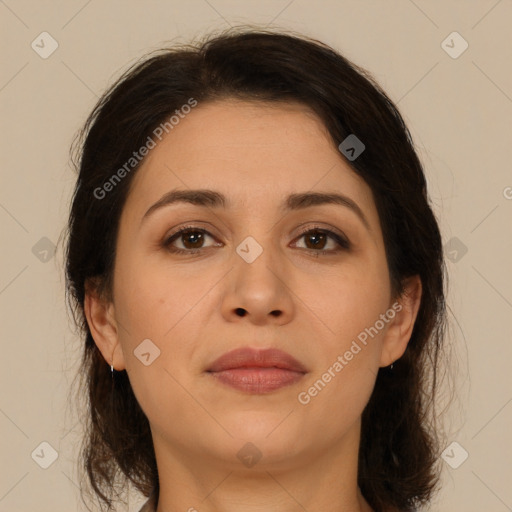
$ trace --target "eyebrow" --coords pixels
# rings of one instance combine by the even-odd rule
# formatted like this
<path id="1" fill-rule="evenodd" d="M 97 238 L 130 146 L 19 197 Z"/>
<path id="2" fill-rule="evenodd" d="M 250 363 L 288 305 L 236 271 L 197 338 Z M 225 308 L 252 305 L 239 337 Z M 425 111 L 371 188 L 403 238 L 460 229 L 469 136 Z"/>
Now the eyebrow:
<path id="1" fill-rule="evenodd" d="M 229 200 L 221 193 L 216 191 L 205 189 L 199 189 L 195 190 L 173 190 L 166 193 L 146 211 L 141 220 L 141 223 L 156 211 L 164 207 L 177 203 L 187 203 L 199 206 L 214 208 L 226 208 L 230 206 Z M 371 230 L 370 225 L 362 210 L 354 200 L 342 194 L 334 193 L 307 192 L 303 193 L 295 193 L 288 196 L 280 207 L 284 211 L 294 211 L 320 205 L 331 204 L 339 205 L 348 208 L 356 214 L 370 232 Z"/>

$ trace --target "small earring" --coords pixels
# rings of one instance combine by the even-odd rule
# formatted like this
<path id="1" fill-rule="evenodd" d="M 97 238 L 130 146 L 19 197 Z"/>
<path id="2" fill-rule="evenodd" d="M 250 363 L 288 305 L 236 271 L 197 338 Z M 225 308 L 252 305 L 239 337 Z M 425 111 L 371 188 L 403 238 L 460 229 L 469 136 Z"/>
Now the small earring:
<path id="1" fill-rule="evenodd" d="M 111 369 L 111 376 L 113 380 L 114 367 L 113 366 L 113 361 L 112 359 L 112 364 L 110 365 Z"/>
<path id="2" fill-rule="evenodd" d="M 394 363 L 393 362 L 390 366 L 390 370 L 394 369 L 393 368 Z"/>

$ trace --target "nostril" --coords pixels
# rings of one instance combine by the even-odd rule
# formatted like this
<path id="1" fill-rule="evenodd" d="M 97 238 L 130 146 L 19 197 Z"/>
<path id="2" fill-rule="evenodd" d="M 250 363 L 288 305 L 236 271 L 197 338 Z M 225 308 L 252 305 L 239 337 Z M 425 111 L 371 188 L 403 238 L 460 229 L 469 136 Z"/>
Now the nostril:
<path id="1" fill-rule="evenodd" d="M 242 308 L 238 308 L 235 310 L 237 315 L 241 316 L 245 316 L 245 312 L 246 313 L 244 309 Z"/>

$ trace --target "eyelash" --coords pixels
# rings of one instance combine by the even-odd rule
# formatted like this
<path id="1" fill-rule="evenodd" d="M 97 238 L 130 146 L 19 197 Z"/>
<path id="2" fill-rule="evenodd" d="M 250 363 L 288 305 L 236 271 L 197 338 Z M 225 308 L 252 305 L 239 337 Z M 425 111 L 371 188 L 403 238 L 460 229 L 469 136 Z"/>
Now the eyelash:
<path id="1" fill-rule="evenodd" d="M 321 233 L 326 235 L 336 241 L 336 242 L 341 248 L 328 250 L 323 249 L 319 250 L 311 249 L 302 249 L 317 257 L 321 255 L 332 255 L 344 250 L 348 250 L 351 249 L 351 243 L 345 238 L 330 230 L 316 226 L 305 228 L 296 239 L 299 239 L 308 234 L 313 233 Z M 184 226 L 165 239 L 162 246 L 172 253 L 177 254 L 193 255 L 209 248 L 188 249 L 188 250 L 174 247 L 171 245 L 173 241 L 179 238 L 181 234 L 192 232 L 198 232 L 209 235 L 210 237 L 215 238 L 206 230 L 193 226 Z"/>

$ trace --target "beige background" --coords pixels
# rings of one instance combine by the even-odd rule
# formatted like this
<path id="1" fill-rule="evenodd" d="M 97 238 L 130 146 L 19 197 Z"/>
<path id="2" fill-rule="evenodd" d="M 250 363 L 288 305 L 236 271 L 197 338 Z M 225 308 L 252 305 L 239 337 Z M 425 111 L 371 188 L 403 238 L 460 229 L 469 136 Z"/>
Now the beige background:
<path id="1" fill-rule="evenodd" d="M 3 64 L 0 70 L 1 148 L 0 222 L 3 240 L 0 279 L 1 342 L 0 401 L 0 512 L 63 511 L 80 510 L 74 461 L 81 428 L 65 404 L 80 352 L 80 341 L 73 333 L 65 305 L 61 249 L 52 257 L 51 244 L 57 244 L 65 224 L 75 176 L 69 167 L 68 152 L 72 138 L 106 86 L 140 56 L 177 38 L 184 41 L 208 31 L 242 23 L 259 23 L 294 29 L 327 42 L 373 73 L 399 107 L 413 135 L 428 176 L 430 193 L 449 251 L 451 343 L 456 353 L 458 403 L 450 409 L 450 441 L 457 441 L 470 455 L 456 470 L 443 460 L 444 487 L 431 511 L 470 512 L 512 510 L 511 464 L 512 388 L 511 384 L 512 250 L 512 184 L 511 159 L 512 79 L 512 0 L 460 0 L 326 1 L 296 0 L 238 1 L 230 0 L 122 1 L 76 0 L 70 1 L 0 0 Z M 440 43 L 455 30 L 470 44 L 458 58 L 450 57 Z M 45 60 L 30 45 L 45 30 L 58 42 L 58 49 Z M 40 443 L 48 442 L 58 454 L 57 460 L 45 470 L 37 462 L 48 459 L 52 449 Z M 128 510 L 137 510 L 143 500 L 132 493 Z M 452 461 L 461 458 L 461 447 L 449 452 Z M 453 51 L 461 48 L 460 41 L 455 41 Z"/>

